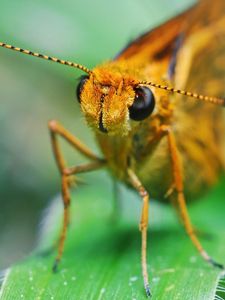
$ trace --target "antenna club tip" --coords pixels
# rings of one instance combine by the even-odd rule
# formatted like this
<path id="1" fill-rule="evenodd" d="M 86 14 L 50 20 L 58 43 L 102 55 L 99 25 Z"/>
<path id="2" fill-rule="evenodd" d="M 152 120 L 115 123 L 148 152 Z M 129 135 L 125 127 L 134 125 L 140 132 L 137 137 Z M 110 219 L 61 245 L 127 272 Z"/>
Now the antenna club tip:
<path id="1" fill-rule="evenodd" d="M 150 297 L 151 299 L 152 295 L 149 284 L 147 284 L 149 283 L 145 284 L 145 287 L 146 295 L 149 299 Z"/>

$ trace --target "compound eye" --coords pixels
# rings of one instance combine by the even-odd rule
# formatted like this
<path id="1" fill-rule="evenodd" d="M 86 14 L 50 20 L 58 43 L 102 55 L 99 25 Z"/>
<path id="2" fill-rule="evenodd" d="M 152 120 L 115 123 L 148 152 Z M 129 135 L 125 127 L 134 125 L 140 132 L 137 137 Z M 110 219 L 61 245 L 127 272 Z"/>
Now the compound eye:
<path id="1" fill-rule="evenodd" d="M 81 76 L 79 84 L 77 86 L 76 91 L 76 95 L 79 102 L 80 102 L 80 97 L 84 86 L 86 82 L 89 78 L 90 77 L 86 75 L 82 75 L 84 76 Z"/>
<path id="2" fill-rule="evenodd" d="M 132 120 L 139 121 L 146 119 L 153 111 L 155 106 L 155 100 L 154 96 L 152 92 L 148 87 L 143 86 L 141 87 L 137 87 L 135 90 L 135 98 L 133 103 L 131 107 L 129 107 L 129 111 L 130 117 Z"/>

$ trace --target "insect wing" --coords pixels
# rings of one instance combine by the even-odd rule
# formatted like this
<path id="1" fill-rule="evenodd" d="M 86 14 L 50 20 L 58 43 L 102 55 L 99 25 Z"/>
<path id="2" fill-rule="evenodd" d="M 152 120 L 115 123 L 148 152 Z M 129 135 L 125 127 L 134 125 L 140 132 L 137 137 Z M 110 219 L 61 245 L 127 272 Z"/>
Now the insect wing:
<path id="1" fill-rule="evenodd" d="M 120 52 L 116 57 L 117 60 L 124 59 L 136 59 L 141 60 L 146 62 L 151 61 L 163 59 L 167 57 L 169 58 L 174 48 L 174 44 L 186 23 L 189 15 L 192 14 L 192 11 L 195 10 L 195 6 L 177 16 L 164 23 L 164 24 L 157 27 L 148 32 L 145 33 L 133 41 Z"/>

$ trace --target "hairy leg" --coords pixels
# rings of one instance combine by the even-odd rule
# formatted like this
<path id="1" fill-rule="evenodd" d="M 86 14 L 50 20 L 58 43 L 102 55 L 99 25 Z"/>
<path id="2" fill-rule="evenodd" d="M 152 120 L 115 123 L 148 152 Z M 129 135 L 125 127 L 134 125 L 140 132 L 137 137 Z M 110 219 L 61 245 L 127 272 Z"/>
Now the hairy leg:
<path id="1" fill-rule="evenodd" d="M 56 271 L 59 263 L 61 259 L 63 253 L 64 245 L 67 233 L 67 229 L 69 222 L 69 216 L 70 198 L 71 176 L 80 173 L 87 172 L 98 169 L 106 165 L 105 160 L 97 157 L 91 150 L 82 143 L 59 123 L 55 121 L 50 121 L 49 124 L 50 133 L 53 151 L 55 158 L 61 177 L 61 182 L 62 198 L 64 207 L 63 216 L 63 224 L 60 236 L 58 247 L 58 253 L 53 266 L 53 271 Z M 82 154 L 92 162 L 84 164 L 70 167 L 68 167 L 66 163 L 63 155 L 61 149 L 58 139 L 59 135 L 74 148 Z"/>
<path id="2" fill-rule="evenodd" d="M 142 212 L 141 216 L 140 227 L 142 242 L 141 256 L 142 266 L 142 271 L 144 283 L 144 285 L 146 292 L 147 296 L 151 296 L 151 294 L 148 277 L 147 264 L 147 236 L 148 218 L 149 198 L 148 192 L 145 189 L 134 172 L 130 169 L 128 169 L 128 175 L 131 183 L 136 190 L 137 190 L 143 201 Z"/>
<path id="3" fill-rule="evenodd" d="M 203 247 L 198 238 L 195 231 L 190 219 L 187 208 L 184 194 L 183 189 L 183 182 L 182 165 L 178 150 L 176 144 L 175 136 L 170 128 L 164 128 L 163 130 L 168 134 L 166 134 L 168 141 L 168 145 L 171 158 L 171 162 L 173 171 L 173 175 L 175 190 L 177 194 L 177 202 L 179 213 L 186 231 L 192 242 L 197 249 L 200 254 L 203 258 L 205 260 L 209 263 L 221 269 L 224 268 L 222 264 L 216 262 L 211 258 Z"/>

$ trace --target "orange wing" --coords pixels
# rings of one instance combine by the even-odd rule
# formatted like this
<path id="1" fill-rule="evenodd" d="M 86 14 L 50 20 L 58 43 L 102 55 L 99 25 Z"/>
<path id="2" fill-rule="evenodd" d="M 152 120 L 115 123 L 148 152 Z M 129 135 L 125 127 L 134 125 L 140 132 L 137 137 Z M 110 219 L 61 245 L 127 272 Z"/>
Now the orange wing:
<path id="1" fill-rule="evenodd" d="M 158 27 L 153 29 L 150 31 L 145 33 L 133 41 L 120 52 L 116 57 L 117 60 L 124 59 L 143 58 L 143 60 L 147 58 L 156 59 L 158 60 L 171 52 L 173 43 L 181 32 L 181 28 L 183 28 L 185 21 L 192 12 L 197 7 L 195 6 L 188 10 L 163 24 Z"/>
<path id="2" fill-rule="evenodd" d="M 116 60 L 128 59 L 131 60 L 138 60 L 140 63 L 145 64 L 152 61 L 166 63 L 170 79 L 175 71 L 177 60 L 177 55 L 180 49 L 185 43 L 189 36 L 201 30 L 209 24 L 214 22 L 224 15 L 225 5 L 225 0 L 216 0 L 212 2 L 211 0 L 202 0 L 188 10 L 168 21 L 162 25 L 142 35 L 132 42 L 116 56 Z"/>
<path id="3" fill-rule="evenodd" d="M 192 22 L 187 31 L 187 36 L 186 41 L 182 46 L 179 52 L 180 52 L 177 58 L 177 64 L 175 82 L 176 87 L 182 88 L 213 96 L 222 97 L 225 95 L 225 0 L 219 0 L 213 1 L 213 6 L 211 1 L 206 0 L 199 4 L 198 10 L 192 15 Z"/>

